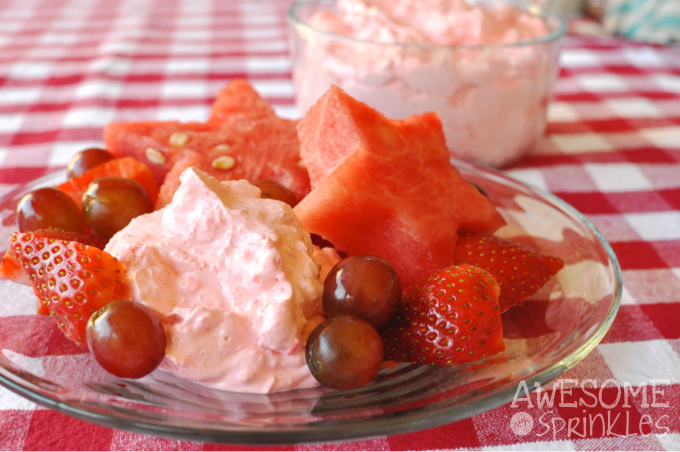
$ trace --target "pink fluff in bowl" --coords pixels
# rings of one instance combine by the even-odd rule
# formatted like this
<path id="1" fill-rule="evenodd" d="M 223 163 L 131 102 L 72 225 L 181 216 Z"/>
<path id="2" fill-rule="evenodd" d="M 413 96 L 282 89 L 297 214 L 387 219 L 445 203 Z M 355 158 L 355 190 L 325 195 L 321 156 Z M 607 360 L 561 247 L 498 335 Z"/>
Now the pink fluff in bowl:
<path id="1" fill-rule="evenodd" d="M 567 30 L 564 21 L 548 14 L 535 5 L 507 0 L 313 0 L 294 3 L 289 9 L 287 19 L 291 34 L 291 52 L 298 108 L 304 113 L 333 84 L 391 118 L 400 119 L 434 110 L 439 114 L 452 156 L 482 164 L 499 167 L 514 161 L 531 151 L 545 133 L 547 108 L 557 74 L 561 39 Z"/>

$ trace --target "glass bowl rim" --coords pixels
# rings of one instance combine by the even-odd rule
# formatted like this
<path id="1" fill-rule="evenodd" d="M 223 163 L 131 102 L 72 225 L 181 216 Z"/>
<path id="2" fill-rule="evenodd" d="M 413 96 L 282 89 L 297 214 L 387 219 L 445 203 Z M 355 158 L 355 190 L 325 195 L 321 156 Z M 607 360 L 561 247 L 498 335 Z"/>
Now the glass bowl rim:
<path id="1" fill-rule="evenodd" d="M 563 18 L 550 12 L 538 5 L 521 0 L 496 0 L 518 7 L 534 16 L 542 17 L 546 22 L 555 22 L 556 26 L 548 33 L 536 38 L 509 43 L 491 44 L 446 45 L 411 43 L 388 43 L 358 39 L 314 28 L 300 17 L 299 12 L 303 7 L 312 4 L 329 4 L 335 0 L 298 0 L 289 6 L 286 16 L 286 21 L 290 29 L 301 35 L 306 34 L 349 44 L 369 45 L 387 48 L 417 49 L 428 50 L 474 50 L 493 49 L 514 48 L 555 42 L 567 34 L 567 23 Z M 482 0 L 483 3 L 488 3 L 494 0 Z"/>
<path id="2" fill-rule="evenodd" d="M 7 369 L 0 367 L 0 385 L 31 401 L 58 412 L 92 423 L 112 428 L 173 439 L 228 444 L 294 444 L 351 441 L 381 436 L 403 434 L 440 426 L 468 418 L 508 403 L 517 393 L 519 383 L 483 398 L 439 410 L 435 413 L 425 412 L 397 418 L 386 416 L 381 419 L 372 418 L 370 422 L 354 424 L 349 428 L 341 423 L 332 426 L 324 425 L 322 429 L 288 428 L 284 430 L 225 429 L 184 427 L 180 425 L 169 425 L 150 419 L 130 419 L 120 414 L 103 413 L 77 405 L 77 402 L 66 402 L 44 395 L 14 381 L 6 376 Z M 546 384 L 577 364 L 598 345 L 613 323 L 621 303 L 622 289 L 622 273 L 617 257 L 608 242 L 591 222 L 575 208 L 558 197 L 542 189 L 528 185 L 496 169 L 451 159 L 456 168 L 488 173 L 506 181 L 527 188 L 554 203 L 581 221 L 596 237 L 604 249 L 612 266 L 613 278 L 612 300 L 606 314 L 598 328 L 593 331 L 583 344 L 564 358 L 538 373 L 523 380 L 529 388 L 533 388 L 535 383 Z M 61 175 L 65 177 L 65 171 L 61 170 L 48 174 L 24 184 L 0 197 L 5 200 L 23 194 L 26 185 L 41 186 Z"/>

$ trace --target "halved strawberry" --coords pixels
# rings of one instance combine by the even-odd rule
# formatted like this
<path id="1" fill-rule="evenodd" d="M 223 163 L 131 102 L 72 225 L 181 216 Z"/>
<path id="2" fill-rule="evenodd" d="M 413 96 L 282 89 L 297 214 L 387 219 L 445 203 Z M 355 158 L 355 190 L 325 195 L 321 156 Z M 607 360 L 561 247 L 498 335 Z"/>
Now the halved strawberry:
<path id="1" fill-rule="evenodd" d="M 55 239 L 32 232 L 23 233 L 14 232 L 10 240 L 10 248 L 32 282 L 32 286 L 41 306 L 46 307 L 49 315 L 55 319 L 59 327 L 69 339 L 79 345 L 86 345 L 85 339 L 86 325 L 92 313 L 104 306 L 114 299 L 119 280 L 124 268 L 120 262 L 109 254 L 99 249 L 78 243 Z"/>
<path id="2" fill-rule="evenodd" d="M 102 249 L 106 246 L 107 238 L 95 234 L 83 233 L 79 233 L 57 229 L 41 229 L 33 232 L 39 235 L 50 238 L 81 243 L 81 244 L 91 246 Z M 31 286 L 31 281 L 23 269 L 21 265 L 15 258 L 10 248 L 3 257 L 0 266 L 0 278 L 7 279 L 20 284 Z M 37 310 L 39 314 L 48 315 L 50 311 L 40 302 Z"/>
<path id="3" fill-rule="evenodd" d="M 422 364 L 455 365 L 477 361 L 503 351 L 505 347 L 502 337 L 502 326 L 498 301 L 499 287 L 494 278 L 487 272 L 477 267 L 463 265 L 445 268 L 426 280 L 407 289 L 403 294 L 401 310 L 381 332 L 385 349 L 385 359 Z"/>
<path id="4" fill-rule="evenodd" d="M 535 293 L 553 276 L 565 265 L 561 259 L 533 252 L 511 241 L 499 238 L 492 235 L 483 235 L 468 233 L 459 235 L 454 254 L 454 263 L 460 265 L 465 264 L 478 266 L 486 270 L 494 276 L 500 285 L 501 290 L 499 301 L 502 312 L 520 303 Z"/>
<path id="5" fill-rule="evenodd" d="M 31 286 L 31 281 L 23 269 L 20 263 L 15 259 L 12 251 L 8 250 L 3 257 L 0 266 L 0 278 L 9 280 L 24 285 Z"/>
<path id="6" fill-rule="evenodd" d="M 57 188 L 69 195 L 79 206 L 82 205 L 82 197 L 92 181 L 101 177 L 110 176 L 124 177 L 138 181 L 147 191 L 152 200 L 155 204 L 158 194 L 158 186 L 154 179 L 152 172 L 145 164 L 131 157 L 125 157 L 108 161 L 94 168 L 80 176 L 61 184 Z"/>
<path id="7" fill-rule="evenodd" d="M 92 233 L 79 233 L 57 229 L 51 228 L 46 229 L 40 229 L 33 232 L 37 235 L 49 238 L 78 243 L 103 250 L 108 242 L 108 238 Z"/>

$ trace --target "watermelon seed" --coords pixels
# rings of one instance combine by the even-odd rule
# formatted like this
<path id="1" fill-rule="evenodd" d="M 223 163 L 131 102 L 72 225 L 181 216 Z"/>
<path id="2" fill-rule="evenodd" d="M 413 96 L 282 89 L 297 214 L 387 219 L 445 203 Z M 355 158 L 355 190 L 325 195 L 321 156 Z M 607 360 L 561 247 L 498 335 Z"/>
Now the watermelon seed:
<path id="1" fill-rule="evenodd" d="M 215 158 L 212 162 L 212 167 L 216 169 L 224 170 L 228 170 L 233 168 L 236 164 L 236 160 L 232 156 L 226 155 Z"/>
<path id="2" fill-rule="evenodd" d="M 171 146 L 178 147 L 182 147 L 186 145 L 188 141 L 189 137 L 185 134 L 180 132 L 174 132 L 169 138 L 169 143 Z"/>
<path id="3" fill-rule="evenodd" d="M 166 160 L 165 156 L 162 153 L 155 149 L 151 148 L 147 148 L 145 151 L 145 155 L 150 162 L 156 164 L 161 165 L 165 164 Z"/>

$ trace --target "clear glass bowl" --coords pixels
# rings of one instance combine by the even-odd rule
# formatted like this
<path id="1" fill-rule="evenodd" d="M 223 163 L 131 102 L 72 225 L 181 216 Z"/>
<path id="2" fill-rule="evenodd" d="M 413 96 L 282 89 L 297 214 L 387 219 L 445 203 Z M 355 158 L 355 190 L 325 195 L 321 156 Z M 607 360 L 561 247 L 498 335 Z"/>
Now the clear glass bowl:
<path id="1" fill-rule="evenodd" d="M 224 392 L 179 379 L 159 370 L 140 380 L 119 379 L 104 372 L 87 352 L 66 340 L 50 318 L 35 315 L 36 300 L 30 288 L 0 280 L 0 384 L 30 400 L 57 411 L 98 424 L 152 435 L 221 443 L 292 443 L 346 440 L 403 433 L 429 428 L 466 418 L 511 401 L 521 380 L 531 388 L 534 382 L 546 383 L 576 364 L 598 344 L 614 320 L 620 301 L 622 276 L 614 253 L 590 222 L 569 205 L 551 195 L 525 185 L 502 174 L 460 162 L 455 162 L 464 176 L 484 189 L 509 223 L 497 233 L 565 260 L 565 268 L 528 302 L 502 315 L 507 351 L 473 366 L 444 368 L 405 364 L 383 369 L 373 383 L 352 391 L 333 391 L 321 387 L 266 395 Z M 10 233 L 16 230 L 14 208 L 22 195 L 36 187 L 61 183 L 66 176 L 62 171 L 22 186 L 0 200 L 2 223 L 0 243 L 8 243 Z"/>
<path id="2" fill-rule="evenodd" d="M 521 20 L 508 29 L 508 35 L 531 28 L 527 23 L 542 24 L 541 29 L 532 33 L 522 32 L 511 44 L 440 45 L 403 42 L 389 43 L 357 39 L 328 31 L 337 28 L 332 20 L 322 19 L 324 14 L 337 14 L 337 0 L 297 1 L 289 8 L 287 18 L 290 33 L 292 66 L 297 105 L 303 114 L 334 84 L 354 98 L 367 104 L 390 118 L 403 119 L 411 115 L 434 111 L 438 113 L 442 121 L 449 149 L 454 157 L 498 167 L 518 159 L 532 150 L 545 131 L 547 107 L 552 97 L 553 86 L 559 69 L 559 55 L 562 38 L 566 32 L 566 22 L 530 2 L 519 0 L 471 0 L 479 9 L 508 8 L 512 11 L 521 11 L 526 20 Z M 458 23 L 454 29 L 466 29 L 472 34 L 477 31 L 473 25 Z M 360 28 L 374 29 L 376 22 L 365 21 Z M 469 13 L 466 17 L 473 21 L 480 17 Z M 505 11 L 498 16 L 506 18 L 512 15 Z M 532 39 L 519 36 L 536 36 L 538 32 L 543 33 Z"/>

